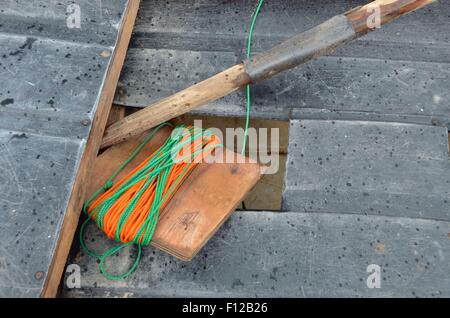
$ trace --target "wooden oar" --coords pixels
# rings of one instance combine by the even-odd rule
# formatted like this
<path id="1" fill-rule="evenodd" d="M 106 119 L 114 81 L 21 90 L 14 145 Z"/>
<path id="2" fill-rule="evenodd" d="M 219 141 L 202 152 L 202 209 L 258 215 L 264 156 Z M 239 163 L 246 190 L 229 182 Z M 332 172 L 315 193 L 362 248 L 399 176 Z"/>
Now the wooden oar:
<path id="1" fill-rule="evenodd" d="M 141 133 L 161 123 L 190 111 L 198 107 L 227 95 L 249 84 L 263 81 L 283 71 L 307 62 L 320 56 L 331 53 L 337 48 L 375 29 L 378 21 L 380 26 L 389 22 L 401 16 L 431 3 L 436 0 L 377 0 L 334 17 L 311 29 L 285 41 L 269 50 L 258 55 L 254 58 L 247 60 L 186 89 L 159 101 L 129 116 L 110 126 L 106 130 L 101 148 L 109 146 Z"/>

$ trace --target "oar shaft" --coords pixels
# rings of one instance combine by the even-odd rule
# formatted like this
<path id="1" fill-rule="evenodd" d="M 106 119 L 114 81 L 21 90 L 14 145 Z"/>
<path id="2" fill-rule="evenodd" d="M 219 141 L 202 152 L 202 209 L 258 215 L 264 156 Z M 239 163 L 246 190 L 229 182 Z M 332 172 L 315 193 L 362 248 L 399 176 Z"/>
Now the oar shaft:
<path id="1" fill-rule="evenodd" d="M 283 71 L 307 62 L 320 56 L 331 53 L 337 48 L 362 35 L 407 13 L 411 12 L 435 1 L 436 0 L 376 0 L 364 6 L 359 7 L 337 16 L 307 31 L 295 36 L 243 63 L 232 67 L 197 84 L 153 104 L 115 123 L 107 128 L 101 147 L 103 148 L 120 142 L 130 137 L 141 133 L 163 122 L 188 112 L 198 107 L 227 95 L 251 83 L 259 82 L 269 78 Z"/>
<path id="2" fill-rule="evenodd" d="M 250 79 L 246 73 L 243 64 L 239 64 L 230 68 L 207 79 L 188 88 L 155 103 L 126 117 L 107 128 L 102 143 L 101 148 L 109 146 L 141 133 L 159 124 L 190 111 L 200 106 L 225 96 L 238 89 L 250 83 Z"/>

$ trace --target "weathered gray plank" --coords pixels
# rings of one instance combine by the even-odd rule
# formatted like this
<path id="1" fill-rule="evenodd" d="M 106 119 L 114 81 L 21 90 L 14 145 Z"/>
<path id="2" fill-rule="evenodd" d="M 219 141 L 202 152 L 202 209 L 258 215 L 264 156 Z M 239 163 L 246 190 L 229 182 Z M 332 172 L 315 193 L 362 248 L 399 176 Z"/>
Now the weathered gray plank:
<path id="1" fill-rule="evenodd" d="M 123 11 L 123 0 L 111 0 L 107 1 L 97 0 L 86 1 L 58 0 L 36 0 L 32 1 L 24 0 L 2 0 L 0 28 L 0 32 L 21 35 L 26 35 L 31 37 L 48 38 L 61 40 L 65 42 L 69 42 L 89 44 L 98 44 L 106 46 L 114 46 L 116 41 L 118 29 L 121 22 Z M 71 28 L 67 27 L 67 21 L 70 14 L 74 12 L 69 5 L 78 5 L 80 10 L 81 18 L 81 28 Z"/>
<path id="2" fill-rule="evenodd" d="M 332 212 L 428 218 L 450 220 L 450 165 L 448 153 L 448 140 L 446 128 L 407 124 L 372 122 L 295 120 L 290 123 L 290 137 L 286 167 L 285 189 L 283 195 L 283 205 L 285 210 L 293 210 L 313 212 Z"/>
<path id="3" fill-rule="evenodd" d="M 402 297 L 449 297 L 450 269 L 447 261 L 450 250 L 448 235 L 450 228 L 449 222 L 389 217 L 329 214 L 250 212 L 235 213 L 192 262 L 181 262 L 161 252 L 146 248 L 140 265 L 135 273 L 124 281 L 110 282 L 99 274 L 97 261 L 81 252 L 70 262 L 81 266 L 81 289 L 65 289 L 63 295 L 67 297 L 81 296 L 176 297 Z M 366 284 L 368 276 L 367 267 L 370 263 L 381 266 L 381 289 L 369 289 Z M 123 270 L 132 260 L 132 251 L 128 250 L 108 261 L 107 266 L 112 270 Z M 103 249 L 112 246 L 112 242 L 107 240 L 93 225 L 87 230 L 93 247 Z"/>
<path id="4" fill-rule="evenodd" d="M 0 117 L 0 127 L 8 129 L 19 129 L 58 136 L 71 136 L 75 137 L 74 132 L 85 136 L 88 131 L 93 113 L 93 101 L 95 101 L 102 86 L 102 81 L 110 59 L 111 49 L 101 46 L 93 46 L 76 43 L 66 43 L 52 39 L 41 39 L 24 36 L 12 36 L 0 33 L 0 81 L 1 85 L 0 94 L 1 111 L 4 115 Z M 105 50 L 110 53 L 104 57 L 100 56 Z M 40 124 L 38 118 L 45 119 Z"/>
<path id="5" fill-rule="evenodd" d="M 15 131 L 8 131 L 0 129 L 0 206 L 1 210 L 0 217 L 0 297 L 16 297 L 20 296 L 33 297 L 39 294 L 45 277 L 45 273 L 52 258 L 52 251 L 59 233 L 59 228 L 63 219 L 66 203 L 72 187 L 76 165 L 83 145 L 82 141 L 60 137 L 50 137 Z"/>
<path id="6" fill-rule="evenodd" d="M 368 117 L 372 120 L 379 120 L 377 114 L 393 120 L 404 121 L 411 117 L 428 117 L 427 124 L 449 125 L 450 119 L 450 95 L 444 87 L 450 85 L 450 64 L 400 61 L 383 61 L 375 59 L 326 57 L 272 79 L 254 88 L 254 103 L 259 110 L 272 107 L 272 105 L 283 106 L 291 110 L 291 118 L 304 118 L 303 113 L 312 114 L 310 109 L 317 110 L 324 109 L 341 114 L 344 119 L 347 113 L 367 113 L 360 118 Z"/>
<path id="7" fill-rule="evenodd" d="M 76 1 L 81 10 L 81 29 L 68 29 L 66 23 L 66 7 L 74 1 L 17 1 L 7 0 L 2 2 L 0 9 L 0 229 L 0 297 L 37 297 L 41 294 L 59 237 L 74 179 L 82 156 L 108 68 L 114 52 L 119 30 L 122 26 L 122 16 L 128 4 L 128 0 L 100 1 Z"/>
<path id="8" fill-rule="evenodd" d="M 308 118 L 315 119 L 349 119 L 399 121 L 447 126 L 450 122 L 450 95 L 445 88 L 450 84 L 450 64 L 402 61 L 382 61 L 377 59 L 325 57 L 309 64 L 280 75 L 253 87 L 253 95 L 252 116 L 270 119 Z M 197 52 L 169 50 L 131 49 L 120 82 L 120 90 L 116 102 L 120 104 L 139 107 L 151 104 L 205 78 L 238 61 L 237 56 L 231 53 Z M 245 114 L 245 104 L 244 93 L 240 91 L 225 98 L 211 103 L 195 112 L 208 114 L 241 116 Z"/>
<path id="9" fill-rule="evenodd" d="M 288 119 L 292 118 L 380 120 L 450 126 L 450 97 L 446 88 L 450 83 L 450 47 L 448 40 L 450 6 L 446 3 L 439 2 L 402 18 L 339 50 L 332 55 L 273 78 L 265 83 L 254 86 L 252 116 L 270 119 Z M 243 59 L 246 45 L 246 32 L 251 15 L 254 9 L 254 2 L 248 1 L 224 5 L 215 1 L 197 1 L 189 7 L 182 1 L 165 2 L 142 3 L 141 18 L 137 24 L 131 49 L 121 79 L 121 89 L 115 99 L 117 103 L 130 106 L 144 107 L 200 80 L 208 77 L 238 62 Z M 267 48 L 294 34 L 308 29 L 338 13 L 365 2 L 341 0 L 320 2 L 296 1 L 271 2 L 265 4 L 255 28 L 253 53 Z M 214 102 L 194 112 L 205 114 L 232 116 L 241 116 L 245 114 L 245 100 L 241 91 L 228 98 Z M 189 75 L 181 75 L 183 70 L 189 69 Z"/>
<path id="10" fill-rule="evenodd" d="M 178 33 L 180 38 L 185 34 L 196 35 L 200 38 L 207 34 L 219 37 L 237 37 L 245 40 L 251 16 L 257 3 L 252 0 L 224 3 L 219 0 L 198 0 L 188 6 L 185 1 L 168 1 L 158 0 L 149 2 L 143 2 L 141 6 L 140 18 L 136 25 L 136 32 L 150 34 L 154 32 L 169 33 Z M 290 36 L 306 30 L 331 17 L 368 2 L 364 0 L 323 0 L 319 3 L 306 0 L 284 0 L 267 3 L 263 6 L 254 31 L 257 46 L 259 36 L 280 37 Z M 419 38 L 422 43 L 448 43 L 450 36 L 447 31 L 450 23 L 447 17 L 450 12 L 449 6 L 442 0 L 437 3 L 394 22 L 380 32 L 369 35 L 366 39 L 394 42 L 416 42 Z"/>

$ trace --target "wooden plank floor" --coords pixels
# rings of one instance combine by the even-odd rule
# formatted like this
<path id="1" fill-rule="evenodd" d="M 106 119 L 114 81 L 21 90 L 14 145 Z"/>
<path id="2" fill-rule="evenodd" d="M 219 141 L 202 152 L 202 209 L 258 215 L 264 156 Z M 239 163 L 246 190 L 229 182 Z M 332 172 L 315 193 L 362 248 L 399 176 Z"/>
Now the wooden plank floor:
<path id="1" fill-rule="evenodd" d="M 69 260 L 87 270 L 82 273 L 81 288 L 65 289 L 63 295 L 67 297 L 371 297 L 449 297 L 450 276 L 447 258 L 450 253 L 449 237 L 450 223 L 446 221 L 426 220 L 412 220 L 408 218 L 327 213 L 304 213 L 297 211 L 283 213 L 259 212 L 236 212 L 192 262 L 182 262 L 160 251 L 146 253 L 134 275 L 121 282 L 110 282 L 98 273 L 98 265 L 93 258 L 79 253 Z M 381 266 L 381 288 L 369 289 L 366 282 L 368 277 L 367 268 L 371 263 Z M 134 250 L 127 250 L 107 265 L 118 270 L 125 270 L 134 259 Z M 93 234 L 93 246 L 104 248 L 113 246 L 112 242 L 108 240 L 93 226 L 88 231 Z"/>
<path id="2" fill-rule="evenodd" d="M 56 295 L 84 198 L 84 184 L 92 159 L 96 156 L 137 12 L 139 0 L 117 0 L 105 2 L 79 1 L 74 5 L 73 1 L 64 0 L 49 6 L 47 1 L 17 1 L 7 0 L 2 2 L 0 16 L 0 193 L 0 297 L 51 297 Z M 80 13 L 80 28 L 69 28 L 67 12 Z"/>
<path id="3" fill-rule="evenodd" d="M 282 212 L 237 212 L 232 217 L 191 262 L 187 263 L 155 250 L 146 253 L 137 271 L 125 281 L 111 283 L 98 274 L 96 262 L 77 248 L 69 261 L 85 269 L 81 289 L 65 288 L 63 296 L 72 297 L 108 296 L 213 297 L 364 297 L 448 297 L 449 273 L 449 184 L 450 180 L 447 135 L 450 119 L 450 44 L 450 4 L 440 1 L 401 19 L 345 47 L 331 55 L 281 75 L 253 88 L 252 117 L 290 120 Z M 142 107 L 234 64 L 243 58 L 247 28 L 257 1 L 224 2 L 214 0 L 197 2 L 189 7 L 181 1 L 143 3 L 129 53 L 115 101 L 124 105 Z M 336 14 L 369 1 L 360 0 L 288 1 L 265 2 L 255 29 L 254 52 L 263 50 L 291 35 L 303 31 Z M 194 114 L 243 116 L 245 112 L 244 94 L 239 92 L 208 105 Z M 370 289 L 367 284 L 368 268 L 371 263 L 380 266 L 381 288 Z M 126 250 L 108 265 L 119 271 L 126 268 L 134 258 L 133 250 Z M 95 233 L 93 246 L 110 246 L 108 241 L 93 227 L 87 233 Z"/>
<path id="4" fill-rule="evenodd" d="M 182 262 L 156 250 L 147 251 L 135 275 L 120 283 L 109 281 L 97 273 L 95 261 L 78 249 L 68 262 L 86 268 L 81 289 L 65 288 L 63 295 L 67 297 L 117 296 L 122 297 L 361 297 L 448 297 L 449 269 L 446 260 L 450 254 L 448 247 L 450 233 L 449 194 L 450 174 L 448 135 L 445 128 L 413 124 L 347 121 L 293 120 L 290 125 L 290 138 L 283 199 L 284 212 L 237 212 L 190 263 Z M 381 289 L 372 289 L 367 287 L 368 267 L 371 263 L 381 267 Z M 134 260 L 134 251 L 128 250 L 120 254 L 117 261 L 108 263 L 111 269 L 121 271 Z M 94 247 L 104 248 L 112 245 L 92 226 L 88 231 Z"/>

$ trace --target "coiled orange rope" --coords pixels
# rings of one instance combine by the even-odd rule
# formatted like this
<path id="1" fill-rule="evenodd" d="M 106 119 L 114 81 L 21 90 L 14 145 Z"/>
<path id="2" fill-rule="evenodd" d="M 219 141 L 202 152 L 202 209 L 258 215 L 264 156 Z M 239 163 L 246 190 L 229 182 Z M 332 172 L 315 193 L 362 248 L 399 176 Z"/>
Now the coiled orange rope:
<path id="1" fill-rule="evenodd" d="M 89 255 L 97 257 L 100 261 L 100 272 L 109 279 L 116 280 L 126 277 L 136 269 L 141 256 L 141 246 L 150 244 L 157 222 L 159 213 L 166 205 L 171 196 L 188 175 L 190 171 L 216 148 L 222 146 L 219 139 L 209 131 L 194 127 L 181 125 L 176 127 L 163 145 L 145 160 L 115 184 L 112 182 L 115 177 L 121 171 L 152 137 L 157 130 L 169 124 L 165 123 L 155 129 L 149 137 L 136 150 L 124 164 L 112 175 L 103 188 L 99 189 L 85 204 L 84 211 L 108 237 L 122 243 L 100 255 L 89 249 L 86 245 L 84 239 L 85 227 L 89 219 L 82 225 L 80 232 L 80 241 L 83 248 Z M 109 274 L 104 267 L 105 258 L 115 253 L 122 248 L 135 243 L 138 247 L 138 255 L 135 262 L 126 273 L 119 275 Z M 104 194 L 99 195 L 103 190 Z"/>

